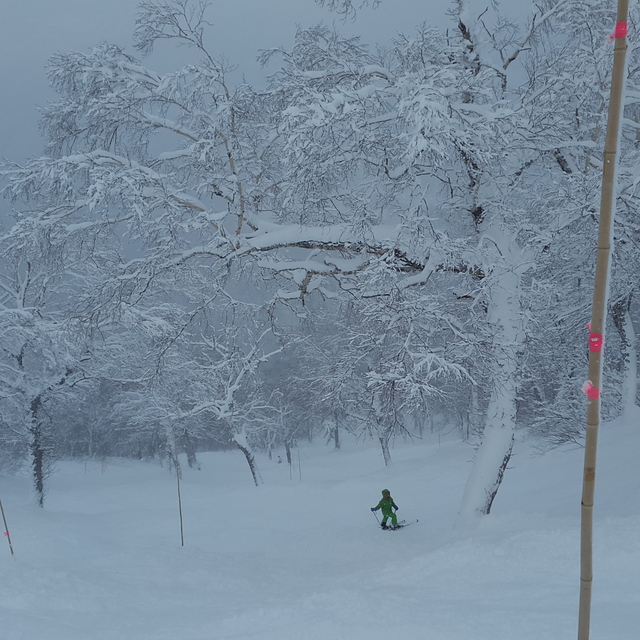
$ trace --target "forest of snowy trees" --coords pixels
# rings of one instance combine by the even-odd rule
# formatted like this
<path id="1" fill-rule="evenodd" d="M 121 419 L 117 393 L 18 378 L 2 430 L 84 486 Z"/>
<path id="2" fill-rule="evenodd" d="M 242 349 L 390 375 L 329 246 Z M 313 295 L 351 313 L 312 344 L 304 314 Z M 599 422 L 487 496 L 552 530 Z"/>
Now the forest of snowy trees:
<path id="1" fill-rule="evenodd" d="M 283 446 L 289 454 L 297 439 L 319 437 L 339 446 L 342 431 L 379 441 L 385 463 L 391 462 L 393 439 L 447 426 L 476 448 L 476 469 L 494 469 L 492 477 L 471 473 L 468 509 L 488 513 L 516 436 L 539 438 L 542 446 L 582 440 L 589 313 L 594 272 L 602 157 L 615 14 L 597 0 L 542 0 L 517 24 L 491 6 L 477 16 L 460 0 L 452 2 L 450 27 L 443 32 L 422 24 L 384 49 L 321 25 L 300 29 L 290 50 L 264 51 L 264 86 L 229 82 L 229 63 L 208 45 L 207 5 L 189 0 L 153 0 L 140 3 L 134 43 L 137 53 L 106 42 L 89 51 L 58 54 L 51 59 L 47 77 L 60 98 L 42 111 L 42 129 L 49 143 L 43 156 L 20 165 L 4 161 L 0 277 L 0 473 L 29 466 L 42 504 L 51 463 L 60 458 L 120 456 L 173 459 L 181 452 L 196 466 L 198 451 L 237 446 L 245 454 L 256 484 L 261 481 L 253 452 Z M 632 317 L 639 313 L 640 231 L 640 50 L 631 40 L 619 173 L 619 191 L 606 351 L 605 418 L 618 414 L 637 400 L 636 338 Z M 192 63 L 166 74 L 153 71 L 153 48 L 161 39 L 192 47 Z M 357 7 L 346 1 L 318 2 L 347 15 Z M 635 4 L 630 24 L 637 25 L 640 14 Z"/>

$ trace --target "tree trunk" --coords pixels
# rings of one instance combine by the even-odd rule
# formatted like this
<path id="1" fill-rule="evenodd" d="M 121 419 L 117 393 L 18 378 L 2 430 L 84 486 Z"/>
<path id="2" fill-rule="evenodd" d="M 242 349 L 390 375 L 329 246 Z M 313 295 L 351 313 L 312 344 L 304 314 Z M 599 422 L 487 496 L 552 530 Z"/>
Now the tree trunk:
<path id="1" fill-rule="evenodd" d="M 506 389 L 502 390 L 495 388 L 489 406 L 489 411 L 482 441 L 476 453 L 472 470 L 466 485 L 460 514 L 463 520 L 476 516 L 489 514 L 496 495 L 504 476 L 505 469 L 511 455 L 514 442 L 515 410 L 515 394 Z"/>
<path id="2" fill-rule="evenodd" d="M 389 466 L 391 459 L 389 447 L 389 438 L 386 436 L 379 436 L 379 440 L 382 450 L 385 466 Z"/>
<path id="3" fill-rule="evenodd" d="M 45 494 L 46 458 L 46 450 L 44 440 L 43 426 L 39 419 L 40 408 L 42 404 L 41 397 L 39 396 L 32 400 L 30 407 L 31 417 L 31 424 L 29 428 L 29 448 L 31 456 L 33 480 L 38 506 L 43 507 Z"/>
<path id="4" fill-rule="evenodd" d="M 416 429 L 418 433 L 419 438 L 422 439 L 424 438 L 424 427 L 425 417 L 423 413 L 415 411 L 413 415 L 414 421 L 414 429 Z M 431 427 L 431 432 L 433 432 L 433 416 L 430 412 L 427 419 L 429 420 Z"/>
<path id="5" fill-rule="evenodd" d="M 197 459 L 196 448 L 188 432 L 185 430 L 182 438 L 184 445 L 187 458 L 187 461 L 189 468 L 199 469 L 199 465 Z"/>
<path id="6" fill-rule="evenodd" d="M 166 452 L 170 461 L 170 465 L 173 464 L 176 475 L 177 490 L 181 545 L 184 546 L 184 523 L 180 481 L 182 477 L 181 465 L 179 460 L 175 434 L 172 424 L 170 420 L 165 420 Z"/>
<path id="7" fill-rule="evenodd" d="M 487 505 L 485 513 L 486 515 L 490 514 L 491 508 L 499 487 L 501 485 L 504 474 L 508 466 L 511 456 L 515 439 L 514 433 L 512 434 L 511 441 L 508 450 L 505 455 L 502 463 L 499 469 L 495 484 L 488 493 L 487 500 Z"/>
<path id="8" fill-rule="evenodd" d="M 468 418 L 469 420 L 467 436 L 467 440 L 470 440 L 480 432 L 481 420 L 481 411 L 477 386 L 472 384 L 471 392 L 470 409 Z"/>
<path id="9" fill-rule="evenodd" d="M 249 466 L 255 486 L 257 487 L 261 484 L 262 480 L 258 471 L 254 454 L 248 443 L 245 432 L 243 431 L 233 434 L 233 441 L 237 447 L 241 450 L 245 457 Z"/>
<path id="10" fill-rule="evenodd" d="M 166 447 L 165 451 L 168 458 L 170 467 L 174 465 L 177 476 L 181 476 L 181 470 L 179 462 L 175 434 L 170 420 L 165 420 L 164 428 L 165 430 Z"/>
<path id="11" fill-rule="evenodd" d="M 385 466 L 389 466 L 391 462 L 389 443 L 393 433 L 393 426 L 389 426 L 389 420 L 392 410 L 392 406 L 389 401 L 390 393 L 385 398 L 384 389 L 375 393 L 373 399 L 373 418 L 375 422 L 375 429 L 382 451 Z"/>
<path id="12" fill-rule="evenodd" d="M 638 367 L 637 363 L 636 336 L 630 312 L 632 293 L 612 306 L 612 319 L 620 337 L 623 365 L 623 387 L 622 391 L 623 411 L 626 416 L 636 404 Z"/>
<path id="13" fill-rule="evenodd" d="M 488 514 L 501 483 L 513 448 L 516 417 L 518 354 L 522 339 L 520 327 L 519 282 L 519 276 L 512 270 L 505 269 L 503 274 L 492 288 L 491 295 L 493 303 L 489 311 L 489 321 L 493 331 L 493 359 L 494 363 L 493 384 L 481 443 L 476 452 L 473 467 L 465 489 L 460 514 L 463 523 L 472 521 L 474 517 Z"/>

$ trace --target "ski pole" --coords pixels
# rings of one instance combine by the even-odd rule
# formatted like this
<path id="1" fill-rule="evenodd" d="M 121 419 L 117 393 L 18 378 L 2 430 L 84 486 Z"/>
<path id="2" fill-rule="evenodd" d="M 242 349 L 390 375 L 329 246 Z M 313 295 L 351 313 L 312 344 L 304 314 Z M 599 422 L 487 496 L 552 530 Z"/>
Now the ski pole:
<path id="1" fill-rule="evenodd" d="M 0 512 L 1 512 L 5 530 L 4 535 L 7 539 L 9 546 L 12 557 L 14 553 L 8 527 L 4 510 L 1 499 L 0 501 Z"/>
<path id="2" fill-rule="evenodd" d="M 381 524 L 379 519 L 375 511 L 372 510 L 372 514 L 373 514 L 375 518 L 379 525 L 380 524 Z"/>

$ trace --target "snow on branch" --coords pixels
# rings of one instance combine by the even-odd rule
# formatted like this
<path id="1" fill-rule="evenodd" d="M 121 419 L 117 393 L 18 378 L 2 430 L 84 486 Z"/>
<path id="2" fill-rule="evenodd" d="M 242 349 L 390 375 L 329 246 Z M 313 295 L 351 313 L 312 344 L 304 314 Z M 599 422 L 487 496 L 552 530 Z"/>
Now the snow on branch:
<path id="1" fill-rule="evenodd" d="M 330 11 L 334 11 L 339 14 L 342 14 L 345 18 L 350 17 L 355 18 L 356 14 L 357 8 L 362 8 L 371 5 L 374 9 L 379 5 L 382 0 L 362 0 L 358 3 L 355 3 L 351 0 L 314 0 L 321 6 L 326 6 Z"/>
<path id="2" fill-rule="evenodd" d="M 212 26 L 203 18 L 209 3 L 202 0 L 196 4 L 192 3 L 188 0 L 168 0 L 160 2 L 143 1 L 138 6 L 138 14 L 134 36 L 136 48 L 146 54 L 150 53 L 156 40 L 163 39 L 181 39 L 203 49 L 204 26 Z"/>

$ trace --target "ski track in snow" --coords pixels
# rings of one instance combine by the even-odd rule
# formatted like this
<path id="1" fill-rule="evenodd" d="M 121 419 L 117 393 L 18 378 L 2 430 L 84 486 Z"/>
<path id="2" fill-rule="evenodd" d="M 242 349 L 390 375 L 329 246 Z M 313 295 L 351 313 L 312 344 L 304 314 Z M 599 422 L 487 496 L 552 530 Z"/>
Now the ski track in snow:
<path id="1" fill-rule="evenodd" d="M 579 533 L 582 449 L 568 449 L 537 456 L 527 444 L 518 444 L 491 514 L 471 532 L 458 533 L 454 527 L 473 449 L 457 441 L 438 442 L 413 445 L 398 443 L 386 469 L 377 448 L 349 446 L 338 452 L 319 444 L 302 446 L 294 468 L 259 457 L 265 484 L 256 489 L 240 452 L 201 454 L 202 471 L 185 469 L 182 482 L 185 546 L 180 546 L 175 476 L 157 464 L 112 459 L 104 470 L 99 462 L 61 462 L 51 480 L 44 510 L 34 505 L 27 478 L 0 478 L 0 489 L 16 556 L 0 548 L 0 639 L 15 640 L 311 640 L 333 638 L 376 640 L 391 637 L 443 640 L 548 640 L 576 636 L 579 580 Z M 592 635 L 610 640 L 635 640 L 640 626 L 639 475 L 633 455 L 640 442 L 637 426 L 615 424 L 602 427 L 596 493 Z M 419 524 L 391 534 L 380 531 L 369 509 L 378 502 L 382 488 L 389 488 L 399 507 L 399 518 L 419 518 Z"/>

